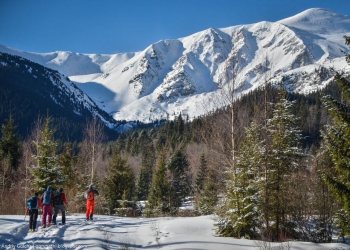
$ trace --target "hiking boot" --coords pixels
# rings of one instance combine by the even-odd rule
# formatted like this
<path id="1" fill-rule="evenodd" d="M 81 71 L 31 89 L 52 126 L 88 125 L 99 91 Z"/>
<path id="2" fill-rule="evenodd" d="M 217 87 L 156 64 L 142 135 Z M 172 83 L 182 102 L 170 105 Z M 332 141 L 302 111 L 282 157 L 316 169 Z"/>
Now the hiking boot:
<path id="1" fill-rule="evenodd" d="M 48 225 L 49 228 L 51 226 L 51 222 L 49 222 Z"/>
<path id="2" fill-rule="evenodd" d="M 89 219 L 89 217 L 86 217 L 86 221 L 90 220 Z"/>
<path id="3" fill-rule="evenodd" d="M 29 233 L 32 233 L 34 231 L 31 229 L 29 229 Z"/>
<path id="4" fill-rule="evenodd" d="M 46 224 L 44 224 L 43 223 L 42 228 L 46 228 Z"/>
<path id="5" fill-rule="evenodd" d="M 90 215 L 90 220 L 93 220 L 93 215 Z"/>

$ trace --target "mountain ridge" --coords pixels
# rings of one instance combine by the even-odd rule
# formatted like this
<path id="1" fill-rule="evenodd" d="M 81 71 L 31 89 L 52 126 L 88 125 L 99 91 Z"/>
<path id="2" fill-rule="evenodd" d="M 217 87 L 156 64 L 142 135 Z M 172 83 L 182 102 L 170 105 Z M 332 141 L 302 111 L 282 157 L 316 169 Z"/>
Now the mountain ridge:
<path id="1" fill-rule="evenodd" d="M 264 21 L 252 24 L 240 25 L 224 28 L 210 28 L 179 39 L 162 40 L 149 46 L 144 51 L 106 55 L 86 54 L 67 52 L 56 52 L 43 54 L 23 52 L 0 46 L 0 51 L 11 52 L 57 70 L 67 76 L 103 110 L 113 116 L 115 120 L 141 121 L 146 123 L 165 118 L 171 119 L 180 113 L 189 115 L 190 119 L 204 114 L 223 105 L 212 101 L 219 98 L 218 94 L 232 82 L 232 75 L 235 75 L 237 97 L 261 86 L 267 78 L 273 84 L 283 83 L 289 91 L 308 93 L 324 87 L 332 80 L 331 68 L 348 71 L 341 50 L 348 51 L 342 37 L 350 32 L 350 17 L 335 13 L 328 9 L 314 8 L 276 22 Z"/>

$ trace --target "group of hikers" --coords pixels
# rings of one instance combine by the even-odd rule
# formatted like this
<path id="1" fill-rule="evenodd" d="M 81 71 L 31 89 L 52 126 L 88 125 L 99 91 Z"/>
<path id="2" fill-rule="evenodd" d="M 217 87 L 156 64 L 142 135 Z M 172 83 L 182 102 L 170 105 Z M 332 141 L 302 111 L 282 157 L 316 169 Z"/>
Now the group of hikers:
<path id="1" fill-rule="evenodd" d="M 42 208 L 42 228 L 50 227 L 52 225 L 56 225 L 56 219 L 60 210 L 62 214 L 62 225 L 65 225 L 66 221 L 65 212 L 65 205 L 68 206 L 68 204 L 65 193 L 63 188 L 60 188 L 58 193 L 54 194 L 52 189 L 49 185 L 46 190 L 40 198 L 38 197 L 40 193 L 36 192 L 32 197 L 27 200 L 26 212 L 29 213 L 29 231 L 33 232 L 37 230 L 37 221 L 39 210 L 39 208 Z M 93 220 L 94 206 L 94 201 L 95 195 L 98 195 L 98 191 L 94 189 L 93 185 L 89 185 L 88 189 L 85 193 L 86 203 L 86 220 Z M 54 213 L 52 217 L 52 211 L 54 208 Z"/>

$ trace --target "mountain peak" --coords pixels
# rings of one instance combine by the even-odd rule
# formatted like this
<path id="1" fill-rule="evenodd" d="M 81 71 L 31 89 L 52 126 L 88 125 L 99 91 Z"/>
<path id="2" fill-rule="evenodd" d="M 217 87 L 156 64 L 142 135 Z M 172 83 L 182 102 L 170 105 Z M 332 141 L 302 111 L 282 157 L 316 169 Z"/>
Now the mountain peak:
<path id="1" fill-rule="evenodd" d="M 339 14 L 334 12 L 329 9 L 321 8 L 312 8 L 304 11 L 291 17 L 278 21 L 278 23 L 281 23 L 289 27 L 296 28 L 302 30 L 308 31 L 317 34 L 340 33 L 344 33 L 349 31 L 350 25 L 350 17 L 345 15 Z"/>
<path id="2" fill-rule="evenodd" d="M 221 90 L 229 86 L 234 75 L 237 96 L 242 95 L 262 85 L 268 77 L 271 84 L 283 83 L 290 92 L 309 93 L 325 86 L 333 79 L 329 69 L 342 70 L 348 68 L 341 50 L 349 52 L 342 36 L 350 34 L 350 17 L 335 13 L 329 9 L 313 8 L 277 22 L 262 22 L 246 25 L 240 25 L 224 28 L 209 28 L 186 37 L 172 40 L 162 40 L 149 46 L 144 50 L 139 52 L 110 55 L 81 54 L 68 52 L 58 52 L 42 54 L 17 51 L 13 50 L 13 54 L 18 55 L 58 71 L 66 76 L 102 110 L 106 112 L 116 120 L 151 122 L 165 117 L 172 119 L 180 113 L 189 115 L 190 119 L 204 114 L 225 104 L 214 104 Z M 11 54 L 11 49 L 0 46 L 0 50 Z"/>

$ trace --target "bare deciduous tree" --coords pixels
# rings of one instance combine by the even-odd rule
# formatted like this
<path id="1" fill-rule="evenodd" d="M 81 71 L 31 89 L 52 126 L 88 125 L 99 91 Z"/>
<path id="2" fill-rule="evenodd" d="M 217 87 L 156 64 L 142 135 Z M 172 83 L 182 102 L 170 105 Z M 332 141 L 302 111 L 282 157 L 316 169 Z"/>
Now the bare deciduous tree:
<path id="1" fill-rule="evenodd" d="M 87 161 L 90 166 L 91 172 L 91 182 L 92 184 L 95 177 L 96 169 L 96 162 L 102 158 L 102 143 L 105 139 L 105 135 L 104 133 L 103 126 L 99 120 L 95 117 L 94 116 L 93 120 L 87 122 L 84 132 L 83 147 L 87 157 L 88 157 Z"/>

